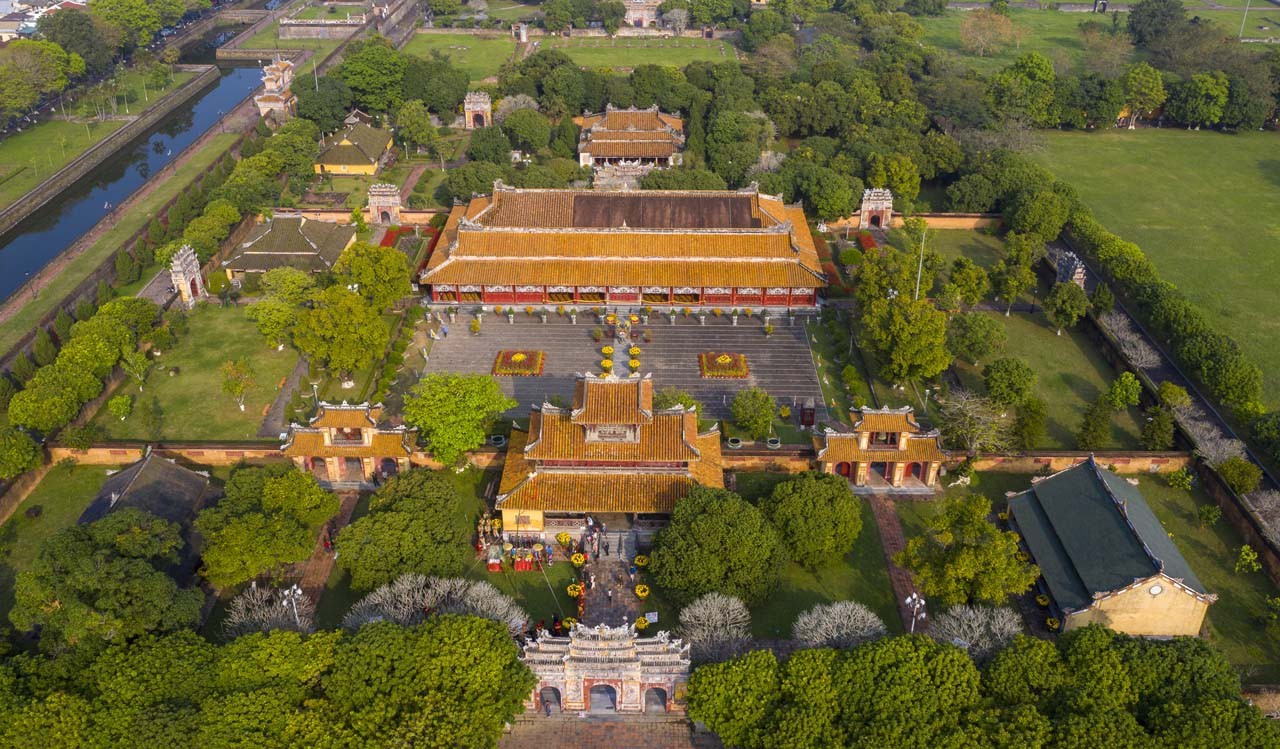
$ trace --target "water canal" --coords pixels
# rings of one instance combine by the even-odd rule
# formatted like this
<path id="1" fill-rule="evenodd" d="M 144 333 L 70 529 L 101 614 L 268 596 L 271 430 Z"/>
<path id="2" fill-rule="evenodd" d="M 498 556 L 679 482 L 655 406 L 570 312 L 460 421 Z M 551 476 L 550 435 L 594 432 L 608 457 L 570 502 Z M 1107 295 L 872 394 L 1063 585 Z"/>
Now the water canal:
<path id="1" fill-rule="evenodd" d="M 219 123 L 223 115 L 239 104 L 261 84 L 261 70 L 255 67 L 223 68 L 218 82 L 198 93 L 154 127 L 127 145 L 60 195 L 0 237 L 0 299 L 7 298 L 28 279 L 61 253 L 148 180 L 177 158 L 182 150 Z"/>

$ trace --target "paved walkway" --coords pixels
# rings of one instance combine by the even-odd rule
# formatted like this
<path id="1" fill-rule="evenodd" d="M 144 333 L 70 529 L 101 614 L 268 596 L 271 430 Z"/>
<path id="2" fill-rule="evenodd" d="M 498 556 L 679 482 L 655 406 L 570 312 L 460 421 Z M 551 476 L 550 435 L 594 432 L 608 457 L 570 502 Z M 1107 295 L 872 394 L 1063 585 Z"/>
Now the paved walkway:
<path id="1" fill-rule="evenodd" d="M 584 567 L 584 576 L 595 575 L 596 585 L 588 589 L 583 623 L 589 626 L 601 624 L 616 626 L 635 621 L 641 614 L 641 603 L 634 595 L 633 586 L 628 573 L 630 562 L 634 555 L 630 549 L 629 534 L 625 532 L 611 532 L 601 539 L 599 559 L 593 555 L 588 565 Z M 606 538 L 609 554 L 606 556 Z"/>
<path id="2" fill-rule="evenodd" d="M 894 501 L 882 495 L 868 497 L 879 531 L 890 579 L 904 631 L 911 630 L 911 614 L 903 602 L 917 590 L 909 572 L 894 564 L 893 557 L 905 548 L 905 539 L 901 524 L 895 510 Z M 927 619 L 917 622 L 916 632 L 927 632 Z"/>
<path id="3" fill-rule="evenodd" d="M 288 376 L 284 384 L 279 390 L 268 411 L 257 433 L 258 437 L 276 438 L 286 430 L 285 413 L 291 398 L 301 381 L 306 375 L 308 370 L 308 362 L 300 356 L 293 369 Z"/>
<path id="4" fill-rule="evenodd" d="M 641 328 L 650 333 L 650 343 L 640 342 L 641 373 L 652 373 L 657 388 L 672 386 L 686 390 L 704 404 L 708 418 L 728 418 L 730 401 L 739 391 L 756 385 L 767 390 L 781 404 L 796 407 L 809 397 L 819 404 L 824 402 L 804 327 L 799 321 L 793 328 L 785 319 L 775 321 L 775 334 L 766 338 L 759 318 L 741 318 L 737 327 L 725 319 L 709 319 L 704 327 L 694 318 L 679 317 L 673 326 L 664 316 Z M 510 413 L 516 418 L 526 418 L 530 407 L 554 397 L 571 399 L 575 373 L 600 373 L 601 348 L 607 342 L 595 343 L 590 334 L 599 326 L 590 314 L 580 315 L 576 325 L 552 313 L 546 325 L 520 311 L 514 324 L 491 313 L 483 316 L 481 334 L 473 337 L 468 331 L 471 314 L 457 314 L 447 339 L 435 342 L 425 368 L 427 372 L 453 371 L 489 374 L 499 350 L 536 348 L 547 353 L 542 377 L 498 378 L 503 390 L 520 404 Z M 747 357 L 750 377 L 739 380 L 701 378 L 697 355 L 705 351 L 743 353 Z M 614 362 L 626 372 L 626 355 L 615 353 Z M 825 406 L 819 407 L 818 421 L 828 421 Z"/>
<path id="5" fill-rule="evenodd" d="M 407 177 L 400 193 L 400 199 L 403 205 L 407 207 L 409 199 L 413 189 L 421 177 L 428 168 L 428 164 L 419 164 L 412 169 Z"/>
<path id="6" fill-rule="evenodd" d="M 338 531 L 349 523 L 359 498 L 359 491 L 339 491 L 340 507 L 338 515 L 318 537 L 315 550 L 309 559 L 304 564 L 300 585 L 306 595 L 318 604 L 335 563 L 334 553 L 325 550 L 324 541 L 326 537 L 331 539 L 336 537 Z"/>

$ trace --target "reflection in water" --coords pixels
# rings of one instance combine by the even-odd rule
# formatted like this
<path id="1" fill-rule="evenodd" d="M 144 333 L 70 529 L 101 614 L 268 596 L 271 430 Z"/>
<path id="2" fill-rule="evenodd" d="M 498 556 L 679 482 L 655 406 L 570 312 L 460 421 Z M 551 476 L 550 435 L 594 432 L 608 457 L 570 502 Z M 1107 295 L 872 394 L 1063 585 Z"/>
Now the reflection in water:
<path id="1" fill-rule="evenodd" d="M 224 69 L 216 85 L 204 90 L 158 125 L 128 145 L 55 199 L 0 238 L 0 298 L 7 298 L 27 279 L 72 244 L 99 221 L 114 206 L 119 205 L 153 176 L 166 179 L 170 174 L 161 171 L 181 154 L 182 150 L 215 125 L 224 113 L 236 106 L 259 85 L 261 73 L 257 68 Z"/>

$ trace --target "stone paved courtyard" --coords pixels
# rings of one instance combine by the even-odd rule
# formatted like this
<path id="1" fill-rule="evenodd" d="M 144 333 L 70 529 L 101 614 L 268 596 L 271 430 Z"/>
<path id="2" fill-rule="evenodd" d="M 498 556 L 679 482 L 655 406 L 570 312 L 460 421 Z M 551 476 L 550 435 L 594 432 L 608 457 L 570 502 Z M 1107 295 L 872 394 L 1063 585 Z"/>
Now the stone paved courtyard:
<path id="1" fill-rule="evenodd" d="M 799 320 L 791 327 L 786 319 L 775 319 L 773 336 L 765 337 L 760 318 L 741 318 L 736 328 L 726 319 L 709 318 L 705 327 L 693 319 L 680 318 L 673 327 L 666 318 L 654 318 L 654 324 L 638 327 L 651 333 L 651 343 L 637 343 L 642 348 L 640 373 L 652 373 L 657 388 L 672 386 L 688 391 L 704 405 L 710 418 L 729 417 L 729 404 L 736 393 L 751 386 L 763 387 L 782 404 L 794 407 L 811 396 L 818 407 L 819 422 L 828 419 L 804 327 Z M 575 373 L 599 373 L 600 347 L 590 336 L 597 326 L 591 316 L 582 316 L 576 325 L 553 315 L 546 325 L 520 312 L 514 324 L 492 314 L 484 316 L 481 334 L 473 337 L 467 328 L 471 315 L 459 314 L 449 327 L 450 335 L 434 345 L 425 371 L 490 373 L 497 353 L 504 349 L 532 349 L 546 352 L 544 374 L 539 377 L 499 377 L 503 389 L 520 403 L 508 416 L 519 418 L 527 415 L 531 406 L 557 396 L 570 401 Z M 701 379 L 696 357 L 703 351 L 746 354 L 750 376 L 740 380 Z M 627 371 L 625 355 L 614 354 L 621 373 Z"/>

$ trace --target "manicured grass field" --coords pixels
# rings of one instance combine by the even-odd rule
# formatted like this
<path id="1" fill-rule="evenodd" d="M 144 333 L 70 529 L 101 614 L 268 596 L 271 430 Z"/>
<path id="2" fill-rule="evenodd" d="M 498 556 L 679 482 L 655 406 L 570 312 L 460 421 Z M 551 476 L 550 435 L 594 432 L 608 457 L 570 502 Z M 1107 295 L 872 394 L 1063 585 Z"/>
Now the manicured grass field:
<path id="1" fill-rule="evenodd" d="M 1280 334 L 1280 296 L 1276 295 L 1274 280 L 1280 276 L 1280 257 L 1274 252 L 1280 236 L 1280 136 L 1272 132 L 1231 135 L 1173 129 L 1144 129 L 1135 131 L 1113 130 L 1091 134 L 1050 132 L 1045 136 L 1046 148 L 1032 156 L 1076 188 L 1102 224 L 1125 239 L 1137 243 L 1152 260 L 1164 278 L 1172 282 L 1202 308 L 1215 328 L 1234 337 L 1263 371 L 1265 400 L 1272 408 L 1280 404 L 1280 348 L 1274 344 Z"/>
<path id="2" fill-rule="evenodd" d="M 271 24 L 247 39 L 240 45 L 241 49 L 251 50 L 258 49 L 309 49 L 317 51 L 312 59 L 319 61 L 324 59 L 335 49 L 342 44 L 344 40 L 338 39 L 278 39 L 278 24 Z M 300 73 L 309 72 L 309 66 L 308 66 Z"/>
<path id="3" fill-rule="evenodd" d="M 1206 627 L 1210 641 L 1224 652 L 1233 664 L 1241 668 L 1256 667 L 1257 673 L 1246 674 L 1246 681 L 1273 683 L 1280 677 L 1280 643 L 1269 637 L 1255 619 L 1266 611 L 1266 597 L 1276 595 L 1275 588 L 1263 572 L 1236 574 L 1234 566 L 1242 540 L 1224 517 L 1211 527 L 1201 524 L 1197 516 L 1198 508 L 1213 503 L 1199 487 L 1186 491 L 1173 488 L 1161 477 L 1144 476 L 1140 478 L 1141 491 L 1153 510 L 1208 591 L 1219 595 L 1218 601 L 1209 607 Z"/>
<path id="4" fill-rule="evenodd" d="M 536 17 L 540 11 L 538 6 L 504 1 L 491 3 L 485 12 L 488 17 L 512 22 L 524 20 L 530 20 Z"/>
<path id="5" fill-rule="evenodd" d="M 516 46 L 515 40 L 509 36 L 483 36 L 461 33 L 421 33 L 415 35 L 402 49 L 406 53 L 426 58 L 433 51 L 438 51 L 447 56 L 455 67 L 465 71 L 474 82 L 497 74 L 500 66 L 511 58 Z"/>
<path id="6" fill-rule="evenodd" d="M 647 64 L 680 67 L 696 61 L 707 61 L 718 62 L 735 59 L 735 52 L 730 44 L 716 40 L 688 39 L 589 38 L 548 40 L 543 42 L 545 48 L 556 49 L 564 52 L 579 65 L 590 68 L 632 68 Z"/>
<path id="7" fill-rule="evenodd" d="M 18 573 L 30 568 L 43 541 L 58 531 L 72 526 L 97 493 L 112 466 L 89 466 L 61 465 L 53 467 L 9 520 L 0 527 L 0 626 L 8 626 L 8 614 L 14 603 L 14 580 Z M 26 512 L 36 507 L 41 509 L 36 517 L 27 517 Z"/>
<path id="8" fill-rule="evenodd" d="M 281 382 L 290 372 L 297 358 L 297 353 L 290 349 L 279 351 L 267 345 L 245 314 L 244 308 L 206 305 L 192 312 L 189 318 L 189 330 L 172 349 L 163 353 L 148 377 L 140 394 L 132 381 L 123 383 L 118 392 L 135 396 L 134 413 L 123 423 L 102 409 L 94 420 L 114 439 L 148 439 L 142 413 L 153 397 L 158 399 L 163 412 L 162 438 L 192 440 L 254 440 L 266 407 L 274 400 Z M 223 393 L 220 368 L 223 362 L 246 357 L 253 367 L 255 384 L 245 399 L 246 409 L 241 413 L 231 397 Z M 168 375 L 172 368 L 180 370 L 177 376 Z"/>
<path id="9" fill-rule="evenodd" d="M 238 137 L 236 133 L 223 133 L 215 136 L 174 173 L 162 172 L 163 180 L 155 191 L 118 219 L 93 246 L 69 262 L 63 270 L 42 290 L 37 298 L 27 303 L 0 328 L 0 351 L 7 351 L 47 313 L 61 303 L 65 297 L 107 258 L 116 252 L 130 236 L 147 225 L 161 208 L 225 153 Z"/>
<path id="10" fill-rule="evenodd" d="M 969 65 L 983 73 L 990 73 L 1004 68 L 1026 52 L 1039 52 L 1052 59 L 1061 56 L 1074 65 L 1084 56 L 1084 45 L 1078 27 L 1082 21 L 1093 20 L 1108 24 L 1111 19 L 1087 14 L 1012 8 L 1007 13 L 1016 30 L 1025 35 L 1020 44 L 1007 43 L 981 57 L 964 49 L 961 39 L 961 27 L 969 11 L 949 10 L 939 16 L 917 16 L 916 20 L 925 28 L 924 42 L 962 56 Z M 1127 20 L 1122 15 L 1121 24 Z"/>
<path id="11" fill-rule="evenodd" d="M 752 626 L 755 636 L 765 638 L 789 638 L 792 625 L 799 614 L 817 604 L 843 600 L 854 600 L 871 608 L 892 632 L 902 631 L 888 574 L 880 537 L 870 506 L 861 501 L 862 529 L 851 552 L 838 562 L 811 571 L 791 562 L 783 572 L 779 589 L 752 611 Z M 774 485 L 789 478 L 788 474 L 762 473 L 739 473 L 736 477 L 738 491 L 746 500 L 755 501 L 771 492 Z"/>
<path id="12" fill-rule="evenodd" d="M 289 17 L 301 20 L 345 20 L 349 14 L 359 15 L 361 10 L 360 6 L 345 4 L 322 4 L 318 5 L 309 5 Z"/>

